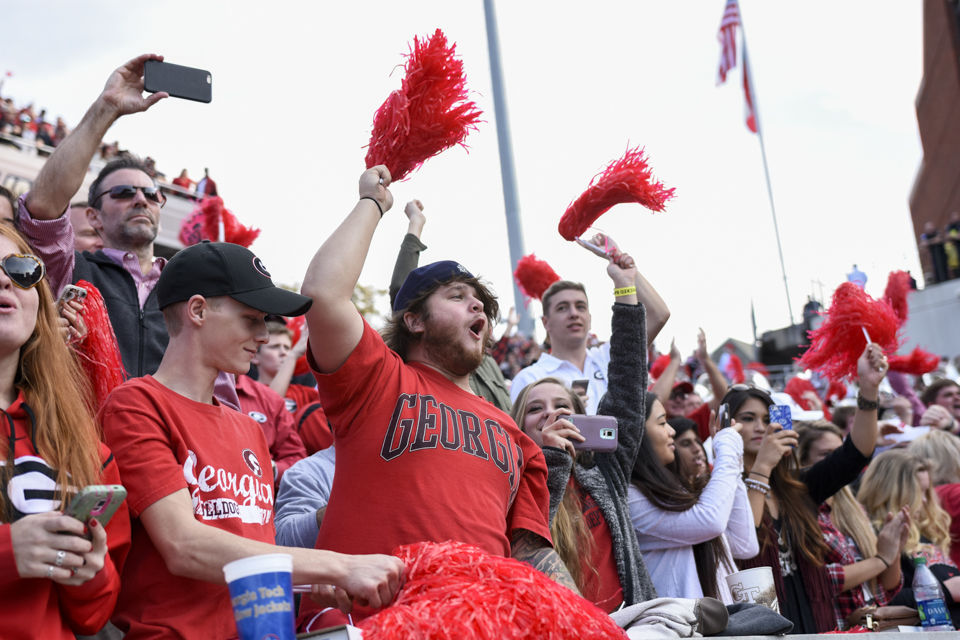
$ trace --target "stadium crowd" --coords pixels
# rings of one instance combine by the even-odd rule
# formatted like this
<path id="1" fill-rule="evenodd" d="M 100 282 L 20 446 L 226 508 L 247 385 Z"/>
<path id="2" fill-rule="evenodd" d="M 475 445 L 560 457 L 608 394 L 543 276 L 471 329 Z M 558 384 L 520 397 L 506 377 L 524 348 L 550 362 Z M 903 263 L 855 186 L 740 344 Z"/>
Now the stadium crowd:
<path id="1" fill-rule="evenodd" d="M 5 569 L 0 587 L 9 613 L 0 624 L 3 637 L 236 637 L 234 615 L 221 568 L 231 560 L 280 550 L 293 556 L 293 583 L 313 586 L 299 604 L 298 629 L 312 630 L 366 617 L 389 605 L 402 587 L 405 566 L 392 552 L 400 545 L 453 540 L 526 563 L 609 614 L 659 598 L 736 605 L 727 577 L 744 568 L 771 567 L 784 628 L 758 616 L 740 622 L 740 633 L 816 633 L 849 628 L 862 618 L 863 607 L 916 606 L 910 585 L 920 557 L 938 579 L 954 621 L 960 619 L 960 386 L 954 376 L 927 378 L 891 373 L 883 349 L 868 341 L 857 359 L 855 381 L 828 387 L 804 371 L 778 391 L 758 371 L 733 369 L 710 359 L 702 331 L 695 356 L 685 363 L 677 348 L 657 358 L 652 344 L 670 318 L 669 308 L 629 252 L 605 236 L 592 239 L 611 290 L 589 292 L 578 282 L 557 280 L 540 297 L 546 345 L 516 333 L 513 310 L 498 341 L 491 337 L 501 314 L 496 294 L 463 265 L 450 261 L 423 263 L 425 206 L 416 199 L 403 207 L 409 222 L 390 285 L 392 315 L 380 332 L 369 326 L 350 300 L 379 220 L 394 208 L 390 171 L 381 164 L 360 174 L 356 203 L 307 264 L 300 294 L 274 286 L 267 269 L 247 247 L 202 241 L 166 260 L 153 254 L 159 215 L 165 201 L 154 167 L 128 154 L 112 155 L 102 138 L 116 119 L 152 108 L 165 94 L 142 95 L 143 55 L 115 71 L 85 117 L 71 132 L 43 124 L 55 148 L 29 191 L 14 202 L 13 223 L 0 224 L 0 397 L 8 428 L 2 466 L 0 552 Z M 107 523 L 64 515 L 79 488 L 122 483 L 128 499 Z M 118 351 L 125 381 L 98 398 L 104 373 L 83 364 L 108 354 L 89 345 L 106 332 Z M 70 202 L 97 157 L 102 164 L 76 217 Z M 591 305 L 613 305 L 610 332 L 591 324 Z M 589 430 L 585 414 L 616 428 L 614 442 Z M 792 424 L 771 415 L 772 407 L 787 405 Z M 43 122 L 19 111 L 12 122 Z M 98 291 L 106 314 L 94 312 Z"/>

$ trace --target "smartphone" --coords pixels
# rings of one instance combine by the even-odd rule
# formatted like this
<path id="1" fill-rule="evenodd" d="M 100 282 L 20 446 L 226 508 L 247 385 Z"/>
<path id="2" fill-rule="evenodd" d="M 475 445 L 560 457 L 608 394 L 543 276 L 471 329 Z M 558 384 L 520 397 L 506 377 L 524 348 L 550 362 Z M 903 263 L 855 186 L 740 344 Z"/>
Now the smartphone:
<path id="1" fill-rule="evenodd" d="M 573 380 L 570 385 L 572 390 L 579 395 L 586 395 L 588 388 L 589 384 L 589 380 L 585 379 L 581 379 L 577 380 Z"/>
<path id="2" fill-rule="evenodd" d="M 61 306 L 68 301 L 75 299 L 84 300 L 88 294 L 87 290 L 79 286 L 71 284 L 67 284 L 62 291 L 57 301 L 57 305 Z"/>
<path id="3" fill-rule="evenodd" d="M 210 103 L 212 99 L 212 76 L 210 72 L 205 70 L 152 60 L 147 60 L 144 66 L 144 89 L 152 93 L 164 91 L 175 97 L 206 103 Z"/>
<path id="4" fill-rule="evenodd" d="M 121 485 L 89 485 L 80 490 L 67 507 L 64 513 L 78 519 L 86 525 L 92 517 L 105 527 L 127 496 L 127 490 Z M 90 537 L 89 531 L 86 531 L 86 537 Z"/>
<path id="5" fill-rule="evenodd" d="M 724 429 L 730 427 L 731 423 L 731 419 L 729 405 L 728 403 L 723 403 L 718 407 L 717 416 L 717 420 L 719 425 L 719 429 Z"/>
<path id="6" fill-rule="evenodd" d="M 791 410 L 790 406 L 786 405 L 773 405 L 769 407 L 769 414 L 770 422 L 780 424 L 783 429 L 788 430 L 793 430 L 793 424 Z"/>
<path id="7" fill-rule="evenodd" d="M 611 452 L 616 450 L 618 446 L 618 423 L 616 418 L 612 416 L 575 414 L 567 417 L 579 430 L 586 440 L 582 442 L 573 441 L 574 448 L 580 450 L 602 452 Z"/>

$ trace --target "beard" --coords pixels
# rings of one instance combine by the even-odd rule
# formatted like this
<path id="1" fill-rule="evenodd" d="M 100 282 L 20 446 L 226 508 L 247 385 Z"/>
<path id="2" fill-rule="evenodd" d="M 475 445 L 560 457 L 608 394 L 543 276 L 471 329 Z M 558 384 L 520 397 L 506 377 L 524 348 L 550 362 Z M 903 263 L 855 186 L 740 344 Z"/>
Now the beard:
<path id="1" fill-rule="evenodd" d="M 484 338 L 477 349 L 472 351 L 465 348 L 462 343 L 463 329 L 450 324 L 441 324 L 432 317 L 428 317 L 425 321 L 422 342 L 425 353 L 435 365 L 458 376 L 468 375 L 478 368 L 485 357 L 485 347 L 490 330 L 485 329 Z"/>
<path id="2" fill-rule="evenodd" d="M 120 239 L 125 247 L 138 246 L 153 242 L 156 238 L 158 234 L 158 223 L 147 225 L 140 223 L 133 224 L 123 223 L 119 230 Z M 127 216 L 139 215 L 142 214 L 153 220 L 154 216 L 144 207 L 138 207 L 127 213 Z"/>

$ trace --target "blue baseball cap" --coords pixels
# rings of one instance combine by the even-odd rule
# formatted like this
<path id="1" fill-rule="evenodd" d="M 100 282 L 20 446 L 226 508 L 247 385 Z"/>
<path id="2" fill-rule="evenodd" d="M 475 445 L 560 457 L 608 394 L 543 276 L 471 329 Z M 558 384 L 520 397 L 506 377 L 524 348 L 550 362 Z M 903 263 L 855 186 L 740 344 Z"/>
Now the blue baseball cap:
<path id="1" fill-rule="evenodd" d="M 474 278 L 473 274 L 462 265 L 454 261 L 447 260 L 435 262 L 418 268 L 410 272 L 397 293 L 393 303 L 393 311 L 395 312 L 406 309 L 413 300 L 443 284 L 447 283 L 456 277 L 467 278 Z"/>

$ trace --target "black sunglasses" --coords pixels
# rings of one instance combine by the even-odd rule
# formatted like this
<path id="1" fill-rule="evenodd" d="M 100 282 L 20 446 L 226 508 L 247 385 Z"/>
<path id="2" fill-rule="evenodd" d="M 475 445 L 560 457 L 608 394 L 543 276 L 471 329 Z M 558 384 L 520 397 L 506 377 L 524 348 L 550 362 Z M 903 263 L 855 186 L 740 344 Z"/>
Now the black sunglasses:
<path id="1" fill-rule="evenodd" d="M 158 187 L 145 187 L 129 185 L 117 185 L 102 192 L 95 197 L 93 202 L 96 202 L 105 195 L 110 195 L 113 199 L 120 200 L 126 200 L 134 198 L 138 190 L 142 191 L 145 198 L 162 206 L 165 202 L 166 198 L 162 193 Z"/>
<path id="2" fill-rule="evenodd" d="M 0 260 L 0 267 L 13 283 L 16 286 L 22 289 L 29 289 L 39 284 L 45 274 L 45 264 L 37 257 L 30 254 L 10 254 Z"/>

